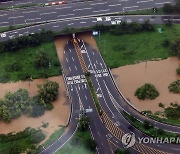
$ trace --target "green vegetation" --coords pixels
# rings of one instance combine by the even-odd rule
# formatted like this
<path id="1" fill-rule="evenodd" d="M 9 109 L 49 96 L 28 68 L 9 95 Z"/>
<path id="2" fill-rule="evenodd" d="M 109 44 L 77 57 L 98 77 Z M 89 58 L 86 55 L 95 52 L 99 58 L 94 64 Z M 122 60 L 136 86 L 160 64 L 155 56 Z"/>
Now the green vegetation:
<path id="1" fill-rule="evenodd" d="M 60 127 L 59 129 L 52 134 L 49 138 L 42 146 L 46 147 L 47 146 L 54 142 L 56 140 L 64 133 L 65 127 Z"/>
<path id="2" fill-rule="evenodd" d="M 169 86 L 168 88 L 170 92 L 176 93 L 180 93 L 180 80 L 175 80 L 177 81 L 172 82 Z"/>
<path id="3" fill-rule="evenodd" d="M 180 60 L 180 39 L 179 39 L 175 41 L 172 46 L 171 49 L 172 54 L 178 57 L 179 57 Z"/>
<path id="4" fill-rule="evenodd" d="M 180 13 L 180 2 L 177 0 L 176 5 L 174 6 L 170 4 L 165 4 L 163 7 L 163 11 L 168 14 L 176 13 Z"/>
<path id="5" fill-rule="evenodd" d="M 136 118 L 131 115 L 128 114 L 124 112 L 123 114 L 125 117 L 126 118 L 129 120 L 130 120 L 130 121 L 137 129 L 146 134 L 153 137 L 160 137 L 164 138 L 169 137 L 167 138 L 174 137 L 178 137 L 180 134 L 178 134 L 170 132 L 165 131 L 161 129 L 156 128 L 148 121 L 141 122 L 136 119 Z"/>
<path id="6" fill-rule="evenodd" d="M 176 103 L 171 103 L 171 106 L 166 108 L 165 108 L 164 112 L 166 117 L 169 119 L 176 120 L 180 120 L 180 105 Z"/>
<path id="7" fill-rule="evenodd" d="M 176 70 L 176 72 L 179 76 L 180 74 L 180 64 L 179 66 Z"/>
<path id="8" fill-rule="evenodd" d="M 58 85 L 56 82 L 48 81 L 47 83 L 38 86 L 39 88 L 39 93 L 37 96 L 30 98 L 27 90 L 23 89 L 20 89 L 14 93 L 10 93 L 10 92 L 6 94 L 3 100 L 0 100 L 0 120 L 1 120 L 7 123 L 11 122 L 12 119 L 15 119 L 21 116 L 22 115 L 26 115 L 32 117 L 36 117 L 40 116 L 44 114 L 45 110 L 51 110 L 53 107 L 51 103 L 53 101 L 57 98 L 58 92 Z"/>
<path id="9" fill-rule="evenodd" d="M 180 36 L 180 25 L 173 25 L 172 27 L 168 27 L 164 25 L 156 25 L 155 27 L 156 31 L 144 32 L 140 32 L 133 34 L 129 35 L 131 34 L 116 35 L 112 34 L 108 28 L 104 26 L 99 26 L 95 29 L 103 31 L 102 32 L 100 38 L 96 36 L 96 40 L 99 48 L 107 65 L 111 68 L 115 68 L 121 66 L 132 64 L 142 61 L 145 61 L 158 58 L 164 59 L 172 55 L 174 55 L 171 51 L 171 44 L 177 40 Z M 165 47 L 162 45 L 164 40 L 169 40 L 170 45 L 168 46 L 170 47 Z M 160 27 L 163 29 L 163 33 L 159 33 L 156 29 Z"/>
<path id="10" fill-rule="evenodd" d="M 0 53 L 0 82 L 16 81 L 21 80 L 26 80 L 31 78 L 32 77 L 33 79 L 37 78 L 48 77 L 57 75 L 61 74 L 60 64 L 58 58 L 57 59 L 57 54 L 55 50 L 55 47 L 53 42 L 47 42 L 49 43 L 44 43 L 36 47 L 32 47 L 24 48 L 18 51 L 14 52 L 10 52 Z M 38 55 L 43 50 L 48 56 L 50 63 L 49 67 L 44 69 L 45 68 L 37 68 L 35 64 L 36 55 Z"/>
<path id="11" fill-rule="evenodd" d="M 150 100 L 154 99 L 159 96 L 159 93 L 156 89 L 154 85 L 146 83 L 147 84 L 145 84 L 141 87 L 136 90 L 135 95 L 136 97 L 137 95 L 138 99 L 142 99 L 143 100 L 148 99 L 152 99 Z"/>
<path id="12" fill-rule="evenodd" d="M 12 154 L 26 153 L 30 152 L 36 148 L 36 144 L 40 143 L 41 141 L 45 139 L 45 135 L 43 134 L 41 130 L 37 130 L 32 128 L 26 128 L 25 130 L 17 133 L 16 134 L 10 133 L 6 135 L 2 134 L 0 136 L 0 153 L 5 154 L 9 154 L 14 153 Z"/>
<path id="13" fill-rule="evenodd" d="M 87 82 L 91 92 L 95 105 L 97 110 L 100 116 L 101 114 L 102 116 L 102 112 L 101 107 L 98 100 L 96 93 L 95 93 L 93 85 L 90 78 L 90 74 L 89 74 L 87 75 L 86 76 Z"/>
<path id="14" fill-rule="evenodd" d="M 89 122 L 88 118 L 83 116 L 80 120 L 78 129 L 75 134 L 70 141 L 63 146 L 56 154 L 68 153 L 69 154 L 78 154 L 82 153 L 89 154 L 95 154 L 96 147 L 96 143 L 91 137 L 91 135 L 89 131 Z"/>

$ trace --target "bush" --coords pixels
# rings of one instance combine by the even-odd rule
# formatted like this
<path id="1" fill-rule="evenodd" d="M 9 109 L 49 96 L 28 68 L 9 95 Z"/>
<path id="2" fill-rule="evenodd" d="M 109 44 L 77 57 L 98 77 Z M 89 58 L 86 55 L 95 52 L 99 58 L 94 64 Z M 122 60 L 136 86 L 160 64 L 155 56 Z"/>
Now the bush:
<path id="1" fill-rule="evenodd" d="M 159 107 L 164 108 L 164 104 L 160 103 L 159 102 Z"/>
<path id="2" fill-rule="evenodd" d="M 146 84 L 136 90 L 135 95 L 136 97 L 137 95 L 138 99 L 142 99 L 143 100 L 148 99 L 152 99 L 150 100 L 154 99 L 159 96 L 159 93 L 156 89 L 154 85 L 146 83 Z"/>
<path id="3" fill-rule="evenodd" d="M 180 39 L 178 40 L 171 46 L 171 50 L 172 54 L 178 57 L 179 59 L 180 57 Z"/>
<path id="4" fill-rule="evenodd" d="M 171 4 L 165 4 L 163 7 L 163 11 L 166 13 L 173 13 L 174 8 L 173 7 Z"/>
<path id="5" fill-rule="evenodd" d="M 77 128 L 81 131 L 82 131 L 88 130 L 89 125 L 89 121 L 88 117 L 83 116 L 80 120 L 79 123 L 79 127 Z"/>
<path id="6" fill-rule="evenodd" d="M 180 80 L 175 80 L 177 81 L 172 82 L 169 86 L 168 88 L 170 92 L 176 93 L 180 93 Z"/>
<path id="7" fill-rule="evenodd" d="M 48 82 L 42 85 L 38 85 L 39 90 L 38 91 L 40 100 L 46 104 L 47 104 L 51 102 L 56 100 L 57 99 L 59 86 L 57 82 L 50 81 L 46 81 Z"/>
<path id="8" fill-rule="evenodd" d="M 165 46 L 165 48 L 170 46 L 170 41 L 167 39 L 166 39 L 164 40 L 163 40 L 162 44 L 164 48 Z"/>
<path id="9" fill-rule="evenodd" d="M 19 64 L 20 63 L 16 61 L 11 64 L 6 65 L 5 67 L 5 71 L 9 72 L 13 72 L 22 70 L 22 66 Z"/>
<path id="10" fill-rule="evenodd" d="M 180 74 L 180 66 L 176 69 L 176 72 L 179 76 Z"/>
<path id="11" fill-rule="evenodd" d="M 38 68 L 45 68 L 49 67 L 49 63 L 50 61 L 48 56 L 44 51 L 40 51 L 40 53 L 39 51 L 35 58 L 34 63 L 35 61 L 35 66 Z"/>
<path id="12" fill-rule="evenodd" d="M 180 105 L 178 104 L 170 104 L 172 105 L 164 110 L 166 111 L 164 111 L 167 118 L 170 119 L 179 120 L 180 118 Z"/>
<path id="13" fill-rule="evenodd" d="M 0 83 L 5 83 L 9 81 L 10 79 L 10 75 L 6 73 L 1 75 L 0 76 Z"/>
<path id="14" fill-rule="evenodd" d="M 153 128 L 153 127 L 152 123 L 151 125 L 149 121 L 145 120 L 143 124 L 144 129 L 148 129 Z"/>

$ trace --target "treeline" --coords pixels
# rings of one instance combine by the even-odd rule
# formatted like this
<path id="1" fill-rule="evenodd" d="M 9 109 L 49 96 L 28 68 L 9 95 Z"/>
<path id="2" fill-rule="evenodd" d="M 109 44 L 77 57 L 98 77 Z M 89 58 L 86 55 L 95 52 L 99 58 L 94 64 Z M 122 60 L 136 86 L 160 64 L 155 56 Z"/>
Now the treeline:
<path id="1" fill-rule="evenodd" d="M 142 24 L 135 22 L 133 22 L 129 24 L 125 23 L 127 22 L 122 22 L 122 23 L 118 25 L 114 25 L 108 26 L 101 24 L 103 25 L 97 25 L 93 28 L 95 28 L 95 30 L 103 32 L 109 32 L 115 35 L 131 34 L 139 33 L 140 32 L 155 31 L 155 26 L 149 23 L 149 21 L 146 21 Z"/>
<path id="2" fill-rule="evenodd" d="M 175 0 L 177 1 L 176 4 L 177 5 L 173 5 L 169 4 L 168 3 L 163 6 L 163 11 L 166 13 L 171 13 L 169 14 L 174 13 L 178 13 L 179 15 L 180 11 L 180 1 L 179 0 Z"/>
<path id="3" fill-rule="evenodd" d="M 8 41 L 0 42 L 0 53 L 7 52 L 12 52 L 17 51 L 21 49 L 29 46 L 30 47 L 34 47 L 40 45 L 42 43 L 48 42 L 52 42 L 54 37 L 54 33 L 51 31 L 44 31 L 44 30 L 39 33 L 31 34 L 27 36 L 22 36 L 17 38 L 6 40 Z"/>
<path id="4" fill-rule="evenodd" d="M 45 135 L 44 134 L 41 130 L 37 130 L 33 128 L 26 128 L 25 130 L 17 133 L 16 134 L 10 133 L 6 135 L 7 134 L 0 134 L 0 153 L 3 154 L 16 154 L 29 152 L 34 149 L 36 148 L 36 144 L 40 143 L 41 141 L 45 139 Z"/>
<path id="5" fill-rule="evenodd" d="M 10 93 L 10 92 L 6 94 L 3 100 L 0 100 L 0 120 L 1 120 L 7 123 L 11 122 L 12 119 L 15 119 L 21 116 L 22 115 L 26 115 L 30 117 L 38 117 L 44 114 L 45 110 L 51 110 L 53 107 L 51 103 L 55 100 L 57 99 L 58 94 L 58 90 L 59 86 L 58 83 L 50 81 L 47 81 L 46 83 L 42 85 L 38 85 L 39 90 L 38 91 L 38 95 L 31 98 L 32 97 L 29 97 L 28 91 L 24 89 L 20 89 L 14 93 Z"/>

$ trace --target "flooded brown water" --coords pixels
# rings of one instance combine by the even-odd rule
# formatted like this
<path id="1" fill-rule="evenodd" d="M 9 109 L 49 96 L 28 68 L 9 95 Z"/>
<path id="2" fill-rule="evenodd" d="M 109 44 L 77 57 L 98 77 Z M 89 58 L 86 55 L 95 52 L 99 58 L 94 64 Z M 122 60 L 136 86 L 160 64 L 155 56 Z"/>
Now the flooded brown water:
<path id="1" fill-rule="evenodd" d="M 133 65 L 129 65 L 117 68 L 112 70 L 113 74 L 114 76 L 115 74 L 116 82 L 120 89 L 126 98 L 128 98 L 132 104 L 142 111 L 146 110 L 157 111 L 162 111 L 162 110 L 159 106 L 160 101 L 163 105 L 164 103 L 165 107 L 169 106 L 171 102 L 176 102 L 180 103 L 180 95 L 171 93 L 168 91 L 168 87 L 171 82 L 175 80 L 180 79 L 180 76 L 176 76 L 176 69 L 180 63 L 179 59 L 175 57 L 172 57 L 165 60 L 157 61 L 152 61 L 144 62 L 137 64 Z M 160 92 L 160 96 L 158 97 L 154 100 L 140 100 L 135 97 L 134 94 L 137 88 L 141 86 L 146 83 L 151 83 L 155 85 L 156 89 Z"/>
<path id="2" fill-rule="evenodd" d="M 59 89 L 59 95 L 57 100 L 53 102 L 54 109 L 51 111 L 46 111 L 44 115 L 38 118 L 30 118 L 25 116 L 21 116 L 20 118 L 14 120 L 9 124 L 3 123 L 5 122 L 0 122 L 0 134 L 3 134 L 11 132 L 16 132 L 21 131 L 28 127 L 37 128 L 42 126 L 43 122 L 45 123 L 49 123 L 48 127 L 46 128 L 42 128 L 48 136 L 60 127 L 57 126 L 62 125 L 66 125 L 68 118 L 70 110 L 69 102 L 68 101 L 66 96 L 65 95 L 66 91 L 64 82 L 62 76 L 58 76 L 56 77 L 52 77 L 47 80 L 55 81 L 59 84 L 60 88 Z M 22 82 L 10 83 L 0 84 L 0 98 L 3 98 L 5 93 L 9 91 L 14 92 L 21 88 L 28 90 L 28 91 L 31 97 L 37 94 L 37 84 L 42 84 L 46 82 L 46 80 L 44 79 L 35 79 L 37 80 Z"/>

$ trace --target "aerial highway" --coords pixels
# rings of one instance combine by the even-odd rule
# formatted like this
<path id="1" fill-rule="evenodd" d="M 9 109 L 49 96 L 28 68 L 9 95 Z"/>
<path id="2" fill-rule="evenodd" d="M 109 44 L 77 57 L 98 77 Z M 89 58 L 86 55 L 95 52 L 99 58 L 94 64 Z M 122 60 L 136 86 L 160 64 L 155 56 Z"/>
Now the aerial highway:
<path id="1" fill-rule="evenodd" d="M 12 25 L 13 26 L 17 25 L 21 25 L 33 23 L 38 23 L 55 21 L 65 19 L 72 19 L 75 17 L 80 17 L 78 18 L 97 16 L 113 14 L 121 12 L 121 13 L 129 11 L 146 9 L 151 8 L 157 7 L 157 8 L 161 7 L 166 3 L 174 3 L 174 0 L 150 0 L 146 1 L 136 0 L 118 0 L 114 0 L 112 1 L 105 1 L 101 2 L 95 1 L 90 1 L 82 3 L 72 3 L 60 5 L 56 6 L 40 7 L 21 9 L 15 9 L 13 8 L 9 10 L 4 10 L 0 11 L 0 26 L 3 27 Z"/>
<path id="2" fill-rule="evenodd" d="M 129 23 L 134 22 L 143 23 L 148 20 L 153 24 L 163 24 L 167 22 L 169 18 L 170 19 L 171 19 L 173 23 L 180 23 L 180 17 L 178 16 L 166 16 L 168 15 L 164 16 L 159 15 L 155 16 L 151 15 L 136 15 L 138 16 L 133 15 L 131 15 L 126 16 L 101 16 L 93 17 L 81 18 L 63 19 L 59 21 L 54 22 L 46 23 L 35 25 L 28 27 L 1 33 L 0 34 L 0 41 L 4 41 L 9 39 L 16 38 L 21 36 L 25 36 L 27 35 L 41 32 L 42 30 L 59 31 L 63 30 L 68 27 L 69 28 L 77 28 L 94 26 L 98 24 L 111 25 L 116 25 L 122 23 L 120 22 L 125 22 Z"/>

